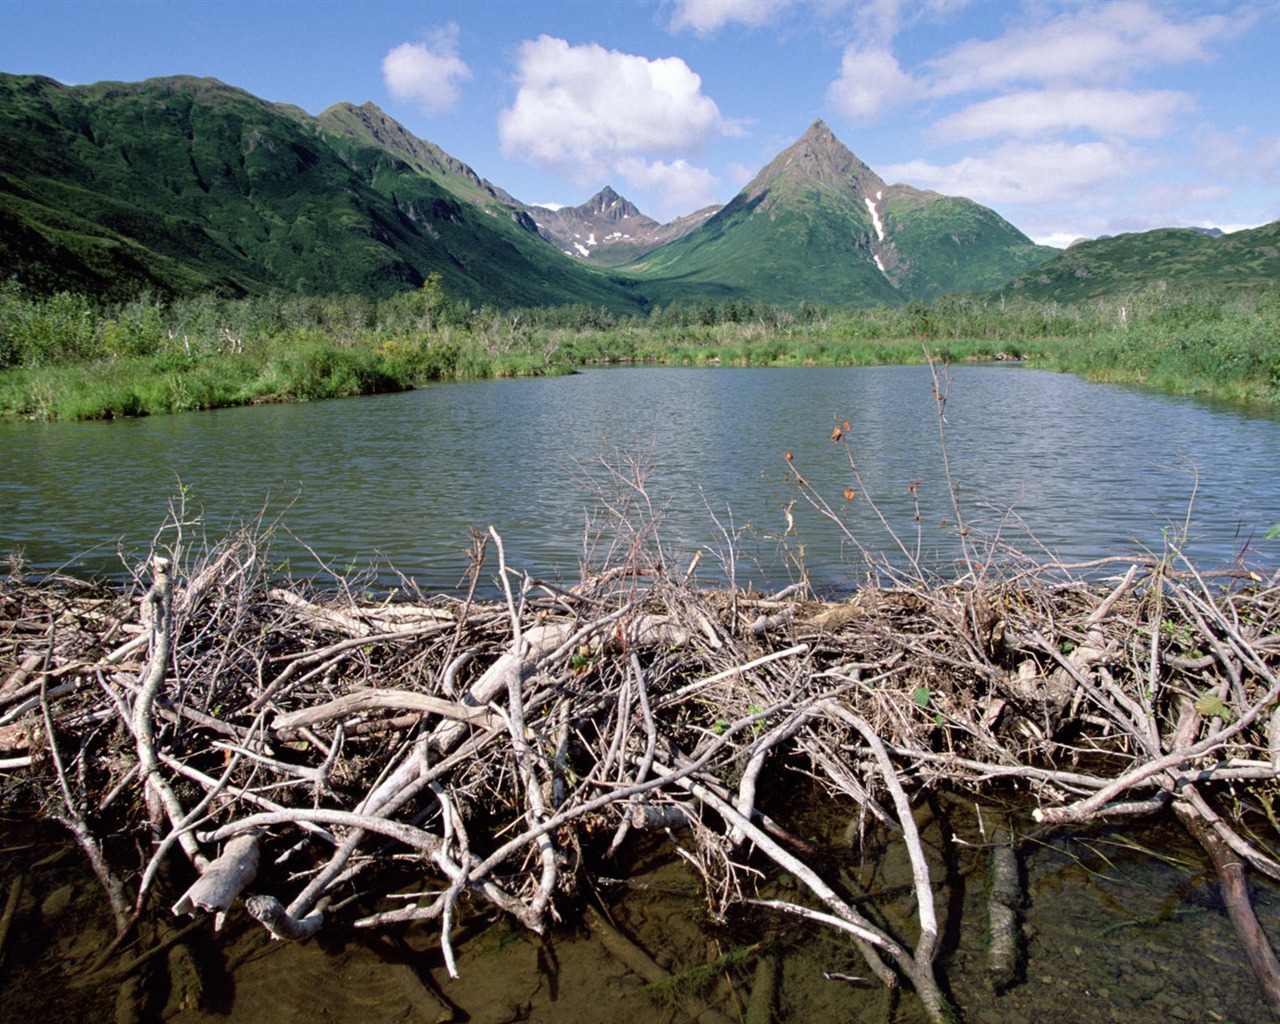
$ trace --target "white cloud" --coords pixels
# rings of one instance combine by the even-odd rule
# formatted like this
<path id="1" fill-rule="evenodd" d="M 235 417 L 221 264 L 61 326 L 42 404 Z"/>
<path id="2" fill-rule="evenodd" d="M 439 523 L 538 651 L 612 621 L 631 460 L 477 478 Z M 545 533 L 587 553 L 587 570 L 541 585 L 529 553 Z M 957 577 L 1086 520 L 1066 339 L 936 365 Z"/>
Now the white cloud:
<path id="1" fill-rule="evenodd" d="M 1033 204 L 1088 199 L 1090 192 L 1114 181 L 1131 178 L 1141 170 L 1141 159 L 1134 151 L 1120 144 L 1103 142 L 1071 143 L 1053 141 L 1038 144 L 1008 143 L 983 156 L 968 157 L 946 166 L 916 160 L 886 167 L 880 171 L 886 180 L 899 181 L 953 195 L 962 195 L 988 206 L 1000 207 L 1015 204 Z"/>
<path id="2" fill-rule="evenodd" d="M 889 107 L 907 102 L 919 96 L 920 89 L 910 76 L 903 71 L 895 57 L 887 50 L 862 50 L 852 45 L 845 50 L 842 58 L 840 76 L 828 87 L 828 100 L 842 113 L 856 122 L 873 122 Z"/>
<path id="3" fill-rule="evenodd" d="M 839 75 L 828 89 L 828 100 L 837 113 L 855 123 L 896 121 L 901 129 L 917 119 L 923 144 L 962 144 L 968 150 L 877 168 L 888 177 L 953 195 L 964 195 L 1000 210 L 1015 206 L 1035 237 L 1060 244 L 1069 231 L 1095 234 L 1138 210 L 1165 223 L 1222 205 L 1199 184 L 1217 184 L 1248 166 L 1249 186 L 1258 190 L 1259 167 L 1280 165 L 1257 140 L 1252 160 L 1235 160 L 1230 153 L 1245 148 L 1234 138 L 1220 146 L 1217 164 L 1189 141 L 1189 115 L 1199 110 L 1195 76 L 1167 88 L 1168 70 L 1215 60 L 1229 42 L 1253 28 L 1264 15 L 1257 4 L 1184 5 L 1137 0 L 1026 3 L 1001 7 L 1002 22 L 974 18 L 977 24 L 997 26 L 991 36 L 969 38 L 936 55 L 906 60 L 908 32 L 916 23 L 948 17 L 945 7 L 887 0 L 857 8 L 851 19 L 859 42 L 845 50 Z M 1157 72 L 1163 79 L 1157 88 L 1146 87 Z"/>
<path id="4" fill-rule="evenodd" d="M 652 215 L 664 222 L 675 216 L 710 205 L 717 201 L 718 178 L 705 168 L 690 165 L 683 158 L 667 163 L 659 160 L 647 161 L 638 156 L 620 158 L 615 168 L 631 187 L 659 194 L 658 204 Z"/>
<path id="5" fill-rule="evenodd" d="M 521 45 L 517 71 L 518 90 L 512 106 L 499 114 L 499 132 L 503 153 L 570 176 L 575 181 L 588 183 L 613 170 L 621 159 L 634 156 L 678 156 L 700 147 L 705 141 L 734 129 L 722 117 L 714 101 L 702 93 L 700 77 L 678 58 L 650 59 L 605 49 L 595 44 L 572 46 L 562 39 L 544 36 Z"/>
<path id="6" fill-rule="evenodd" d="M 727 165 L 726 172 L 729 183 L 737 188 L 741 188 L 750 182 L 761 168 L 737 162 L 731 162 Z"/>
<path id="7" fill-rule="evenodd" d="M 1196 110 L 1196 103 L 1187 94 L 1167 90 L 1142 92 L 1095 89 L 1048 89 L 1009 94 L 974 104 L 942 118 L 933 125 L 932 132 L 944 141 L 966 141 L 994 137 L 1029 137 L 1065 131 L 1088 130 L 1102 136 L 1151 139 L 1161 137 L 1170 130 L 1179 114 Z"/>
<path id="8" fill-rule="evenodd" d="M 969 5 L 970 0 L 856 0 L 852 7 L 854 29 L 864 48 L 885 48 L 904 30 L 921 23 L 942 23 L 959 14 Z M 827 6 L 832 9 L 842 6 L 833 0 Z"/>
<path id="9" fill-rule="evenodd" d="M 1257 137 L 1246 128 L 1237 128 L 1228 132 L 1204 125 L 1198 134 L 1196 145 L 1200 160 L 1204 167 L 1218 179 L 1251 182 L 1270 188 L 1280 187 L 1280 135 Z"/>
<path id="10" fill-rule="evenodd" d="M 458 26 L 453 23 L 437 31 L 427 42 L 413 43 L 405 42 L 389 51 L 382 61 L 383 80 L 391 95 L 398 100 L 415 102 L 424 113 L 431 115 L 445 113 L 453 108 L 459 97 L 459 83 L 471 79 L 471 70 L 457 54 Z"/>
<path id="11" fill-rule="evenodd" d="M 687 28 L 702 36 L 710 35 L 729 23 L 737 23 L 753 27 L 757 27 L 770 23 L 790 4 L 791 0 L 678 0 L 670 22 L 671 31 L 678 31 Z"/>
<path id="12" fill-rule="evenodd" d="M 931 94 L 938 95 L 1004 87 L 1015 83 L 1110 82 L 1130 79 L 1135 72 L 1154 67 L 1210 59 L 1208 44 L 1239 34 L 1254 18 L 1248 12 L 1208 15 L 1183 21 L 1171 20 L 1178 11 L 1178 5 L 1158 6 L 1141 2 L 1115 2 L 1106 4 L 1074 6 L 1047 21 L 1015 29 L 997 39 L 967 41 L 930 63 L 926 71 Z"/>
<path id="13" fill-rule="evenodd" d="M 1068 232 L 1056 231 L 1040 236 L 1029 236 L 1038 244 L 1064 249 L 1084 236 Z"/>

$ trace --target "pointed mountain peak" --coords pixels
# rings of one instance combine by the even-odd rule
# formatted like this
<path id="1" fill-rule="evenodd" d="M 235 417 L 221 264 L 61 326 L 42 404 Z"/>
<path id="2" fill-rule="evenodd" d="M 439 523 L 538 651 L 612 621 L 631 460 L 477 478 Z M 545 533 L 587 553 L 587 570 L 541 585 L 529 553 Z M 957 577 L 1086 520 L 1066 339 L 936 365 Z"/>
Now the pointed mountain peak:
<path id="1" fill-rule="evenodd" d="M 797 141 L 778 155 L 743 191 L 748 198 L 761 197 L 767 193 L 826 192 L 833 191 L 857 193 L 861 197 L 874 197 L 886 187 L 882 179 L 840 141 L 820 118 L 815 121 Z"/>
<path id="2" fill-rule="evenodd" d="M 601 218 L 613 221 L 631 217 L 643 216 L 637 207 L 614 191 L 611 186 L 607 186 L 577 209 L 585 217 Z"/>
<path id="3" fill-rule="evenodd" d="M 814 121 L 802 136 L 802 140 L 820 141 L 829 143 L 838 141 L 831 130 L 821 118 Z"/>

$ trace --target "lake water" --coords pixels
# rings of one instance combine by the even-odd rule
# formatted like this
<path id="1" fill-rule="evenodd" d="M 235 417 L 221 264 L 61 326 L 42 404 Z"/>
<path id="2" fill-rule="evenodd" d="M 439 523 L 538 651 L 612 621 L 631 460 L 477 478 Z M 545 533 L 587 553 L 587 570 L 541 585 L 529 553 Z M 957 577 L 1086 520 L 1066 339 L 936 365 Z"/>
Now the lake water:
<path id="1" fill-rule="evenodd" d="M 510 564 L 544 578 L 576 582 L 584 549 L 584 527 L 599 506 L 599 482 L 614 468 L 648 463 L 647 497 L 664 513 L 658 535 L 681 566 L 701 549 L 700 580 L 773 588 L 794 580 L 798 558 L 820 587 L 854 586 L 864 572 L 857 545 L 874 552 L 897 550 L 865 500 L 870 494 L 906 546 L 931 565 L 957 557 L 941 447 L 930 373 L 926 367 L 775 369 L 639 368 L 590 370 L 568 377 L 449 384 L 391 396 L 291 406 L 265 406 L 123 421 L 68 424 L 0 423 L 0 552 L 21 548 L 32 568 L 121 574 L 125 563 L 144 557 L 175 496 L 185 491 L 189 538 L 202 530 L 212 539 L 261 513 L 283 523 L 271 551 L 296 574 L 377 566 L 379 583 L 394 584 L 398 570 L 426 591 L 455 590 L 467 569 L 468 526 L 501 532 Z M 964 365 L 952 368 L 944 427 L 952 471 L 968 522 L 1034 552 L 1039 544 L 1068 561 L 1161 548 L 1165 529 L 1193 517 L 1187 552 L 1206 568 L 1238 557 L 1272 568 L 1280 558 L 1280 543 L 1263 537 L 1280 518 L 1280 420 L 1016 366 Z M 790 477 L 783 454 L 850 528 L 856 543 L 817 512 Z M 832 428 L 848 420 L 848 447 L 831 443 Z M 1035 540 L 1002 515 L 1011 508 Z M 628 490 L 605 484 L 610 499 Z M 863 480 L 852 479 L 850 453 Z"/>

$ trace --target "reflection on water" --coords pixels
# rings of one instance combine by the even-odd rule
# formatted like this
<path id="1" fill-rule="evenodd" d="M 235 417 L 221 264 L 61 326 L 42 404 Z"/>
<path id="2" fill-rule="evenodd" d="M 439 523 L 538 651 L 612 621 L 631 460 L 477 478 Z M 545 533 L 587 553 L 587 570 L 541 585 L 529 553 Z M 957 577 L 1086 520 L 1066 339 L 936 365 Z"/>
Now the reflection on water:
<path id="1" fill-rule="evenodd" d="M 295 406 L 256 407 L 106 423 L 0 425 L 0 550 L 22 548 L 33 567 L 120 573 L 119 546 L 130 559 L 143 554 L 179 490 L 211 539 L 261 513 L 284 524 L 272 550 L 296 572 L 313 572 L 318 561 L 338 571 L 384 559 L 382 582 L 395 583 L 394 567 L 428 591 L 453 589 L 466 572 L 467 527 L 497 527 L 512 565 L 548 578 L 576 579 L 582 554 L 584 525 L 595 502 L 588 477 L 638 454 L 653 464 L 648 494 L 666 509 L 661 535 L 677 556 L 706 548 L 702 571 L 710 583 L 727 558 L 725 533 L 734 535 L 738 582 L 772 586 L 788 582 L 799 554 L 816 584 L 832 586 L 858 579 L 857 545 L 878 553 L 894 546 L 864 501 L 871 494 L 908 547 L 930 560 L 955 558 L 939 430 L 927 367 L 590 370 L 571 377 L 442 385 L 400 395 Z M 1280 545 L 1262 536 L 1280 517 L 1280 421 L 1019 367 L 954 367 L 943 427 L 954 480 L 971 523 L 1032 547 L 1000 514 L 1010 507 L 1045 548 L 1070 561 L 1162 546 L 1162 530 L 1182 524 L 1194 494 L 1190 553 L 1200 565 L 1229 561 L 1237 554 L 1274 565 Z M 854 544 L 815 512 L 789 481 L 783 453 L 853 529 Z M 850 448 L 829 441 L 833 424 L 848 419 Z M 910 487 L 917 479 L 921 513 L 918 535 Z M 848 454 L 853 454 L 863 485 L 854 488 Z M 842 498 L 846 486 L 861 492 L 851 505 Z"/>

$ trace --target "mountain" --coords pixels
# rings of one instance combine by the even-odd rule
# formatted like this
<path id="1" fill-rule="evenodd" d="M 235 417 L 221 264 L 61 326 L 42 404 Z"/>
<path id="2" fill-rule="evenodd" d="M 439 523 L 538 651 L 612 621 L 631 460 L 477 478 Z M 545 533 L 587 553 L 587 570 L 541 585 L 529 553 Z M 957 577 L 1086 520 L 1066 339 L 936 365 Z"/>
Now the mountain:
<path id="1" fill-rule="evenodd" d="M 525 208 L 541 235 L 566 254 L 605 266 L 618 266 L 629 262 L 696 229 L 720 208 L 710 207 L 662 225 L 642 212 L 608 186 L 578 207 L 559 207 L 530 206 Z"/>
<path id="2" fill-rule="evenodd" d="M 996 213 L 971 201 L 901 185 L 889 185 L 843 145 L 820 119 L 793 145 L 777 156 L 728 204 L 697 229 L 625 267 L 637 275 L 647 296 L 663 302 L 705 294 L 794 302 L 796 298 L 845 305 L 894 304 L 911 299 L 927 299 L 952 290 L 986 290 L 1046 261 L 1059 250 L 1037 245 Z"/>
<path id="3" fill-rule="evenodd" d="M 418 139 L 374 104 L 337 103 L 315 117 L 294 106 L 269 102 L 213 79 L 186 76 L 70 87 L 41 76 L 0 75 L 0 279 L 13 276 L 38 291 L 74 290 L 123 300 L 143 290 L 187 294 L 210 289 L 233 296 L 274 290 L 383 296 L 418 287 L 429 274 L 439 274 L 445 293 L 460 301 L 501 307 L 589 303 L 623 313 L 661 302 L 735 298 L 792 305 L 804 302 L 851 306 L 900 303 L 956 290 L 989 290 L 1039 265 L 1058 251 L 1035 245 L 997 214 L 969 200 L 886 183 L 819 122 L 765 167 L 731 203 L 661 225 L 608 187 L 579 207 L 556 210 L 523 204 L 429 141 Z"/>
<path id="4" fill-rule="evenodd" d="M 1194 228 L 1161 229 L 1078 242 L 1040 267 L 1016 276 L 1004 289 L 1028 298 L 1069 302 L 1108 297 L 1119 297 L 1151 288 L 1180 290 L 1187 293 L 1206 289 L 1271 290 L 1280 285 L 1280 221 L 1259 227 L 1216 236 Z"/>
<path id="5" fill-rule="evenodd" d="M 0 272 L 41 290 L 71 289 L 118 297 L 130 297 L 143 288 L 182 293 L 212 288 L 231 295 L 268 290 L 386 295 L 416 287 L 431 273 L 439 273 L 448 294 L 477 303 L 529 305 L 589 302 L 624 311 L 637 308 L 629 283 L 564 257 L 546 244 L 518 205 L 441 150 L 414 137 L 372 105 L 339 104 L 315 118 L 292 106 L 270 103 L 213 79 L 181 77 L 69 87 L 39 76 L 0 75 L 0 217 Z"/>

